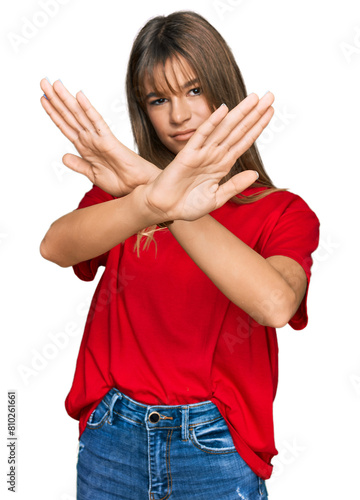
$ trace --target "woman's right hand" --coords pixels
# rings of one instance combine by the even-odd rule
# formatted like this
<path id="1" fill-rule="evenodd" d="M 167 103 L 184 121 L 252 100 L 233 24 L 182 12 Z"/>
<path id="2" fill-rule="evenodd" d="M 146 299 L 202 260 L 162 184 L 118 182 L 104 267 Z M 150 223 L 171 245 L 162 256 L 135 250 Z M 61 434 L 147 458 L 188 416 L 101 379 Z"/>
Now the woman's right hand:
<path id="1" fill-rule="evenodd" d="M 109 127 L 102 117 L 91 104 L 85 95 L 81 91 L 76 94 L 76 98 L 67 90 L 60 80 L 55 81 L 52 86 L 45 77 L 39 84 L 46 95 L 41 97 L 41 104 L 54 123 L 68 139 L 72 142 L 79 153 L 80 157 L 69 153 L 65 154 L 62 159 L 64 165 L 73 170 L 84 175 L 94 184 L 110 194 L 117 197 L 123 196 L 129 193 L 139 185 L 151 182 L 161 173 L 160 169 L 135 153 L 125 146 L 114 136 Z"/>

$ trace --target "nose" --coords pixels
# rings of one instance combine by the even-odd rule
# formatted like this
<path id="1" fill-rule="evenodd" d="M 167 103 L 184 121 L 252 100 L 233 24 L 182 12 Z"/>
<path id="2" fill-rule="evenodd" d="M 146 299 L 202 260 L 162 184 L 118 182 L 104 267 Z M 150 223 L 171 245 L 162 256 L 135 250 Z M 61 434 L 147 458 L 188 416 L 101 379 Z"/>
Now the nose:
<path id="1" fill-rule="evenodd" d="M 170 122 L 175 125 L 181 124 L 187 121 L 191 118 L 191 109 L 187 101 L 186 97 L 179 98 L 175 97 L 171 103 L 170 118 Z"/>

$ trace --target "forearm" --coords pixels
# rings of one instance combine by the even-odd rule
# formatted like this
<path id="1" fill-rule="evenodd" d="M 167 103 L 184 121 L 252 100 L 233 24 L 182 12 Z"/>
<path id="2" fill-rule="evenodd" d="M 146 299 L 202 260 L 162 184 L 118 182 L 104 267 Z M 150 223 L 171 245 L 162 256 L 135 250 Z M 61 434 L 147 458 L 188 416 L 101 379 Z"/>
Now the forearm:
<path id="1" fill-rule="evenodd" d="M 233 234 L 211 216 L 207 215 L 193 222 L 182 221 L 175 221 L 169 228 L 176 239 L 192 259 L 220 290 L 234 303 L 261 324 L 277 327 L 284 326 L 296 310 L 296 296 L 290 285 L 270 263 Z"/>
<path id="2" fill-rule="evenodd" d="M 98 204 L 85 208 L 76 210 L 60 218 L 53 223 L 46 234 L 40 246 L 41 255 L 46 259 L 56 263 L 63 267 L 71 266 L 104 253 L 144 228 L 163 221 L 148 208 L 144 200 L 144 186 L 138 186 L 129 194 L 121 198 Z"/>

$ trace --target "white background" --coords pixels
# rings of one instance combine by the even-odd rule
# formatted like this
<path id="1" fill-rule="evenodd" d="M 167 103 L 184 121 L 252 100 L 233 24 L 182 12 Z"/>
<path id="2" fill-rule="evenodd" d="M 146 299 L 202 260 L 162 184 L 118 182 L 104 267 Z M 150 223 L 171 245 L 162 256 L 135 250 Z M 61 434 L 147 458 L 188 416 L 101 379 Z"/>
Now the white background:
<path id="1" fill-rule="evenodd" d="M 81 88 L 123 142 L 133 148 L 124 95 L 124 82 L 129 49 L 138 30 L 152 16 L 190 8 L 205 16 L 224 36 L 235 54 L 249 91 L 262 95 L 269 89 L 276 95 L 274 122 L 258 142 L 266 168 L 276 185 L 300 194 L 317 214 L 321 222 L 321 241 L 316 255 L 309 297 L 309 326 L 298 333 L 286 327 L 278 331 L 280 351 L 280 380 L 275 405 L 275 433 L 278 452 L 273 477 L 267 483 L 270 499 L 283 500 L 358 498 L 359 446 L 360 363 L 358 270 L 359 222 L 358 194 L 359 178 L 359 128 L 360 8 L 357 0 L 327 1 L 246 0 L 150 1 L 20 0 L 1 3 L 1 188 L 0 252 L 1 272 L 1 390 L 0 394 L 1 464 L 0 490 L 2 498 L 11 496 L 7 489 L 7 390 L 18 391 L 17 499 L 75 500 L 75 490 L 78 426 L 65 412 L 64 401 L 71 384 L 88 305 L 96 284 L 78 281 L 71 269 L 63 269 L 42 259 L 37 247 L 52 221 L 75 208 L 90 184 L 86 179 L 66 169 L 60 161 L 64 153 L 76 152 L 53 124 L 40 105 L 40 80 L 46 75 L 52 82 L 59 78 L 74 95 Z"/>

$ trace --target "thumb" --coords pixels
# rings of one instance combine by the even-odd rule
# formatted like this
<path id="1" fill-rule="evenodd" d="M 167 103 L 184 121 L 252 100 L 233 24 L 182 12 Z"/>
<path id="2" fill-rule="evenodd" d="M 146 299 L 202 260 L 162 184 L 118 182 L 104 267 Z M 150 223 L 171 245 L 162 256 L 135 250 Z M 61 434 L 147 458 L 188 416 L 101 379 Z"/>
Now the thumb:
<path id="1" fill-rule="evenodd" d="M 240 193 L 250 186 L 259 178 L 259 174 L 255 171 L 251 170 L 247 170 L 233 176 L 233 177 L 223 184 L 219 186 L 217 194 L 218 207 L 217 208 L 221 206 L 234 196 Z"/>
<path id="2" fill-rule="evenodd" d="M 62 161 L 65 166 L 74 171 L 84 175 L 91 181 L 93 182 L 93 174 L 91 164 L 79 156 L 68 153 L 63 156 Z"/>

